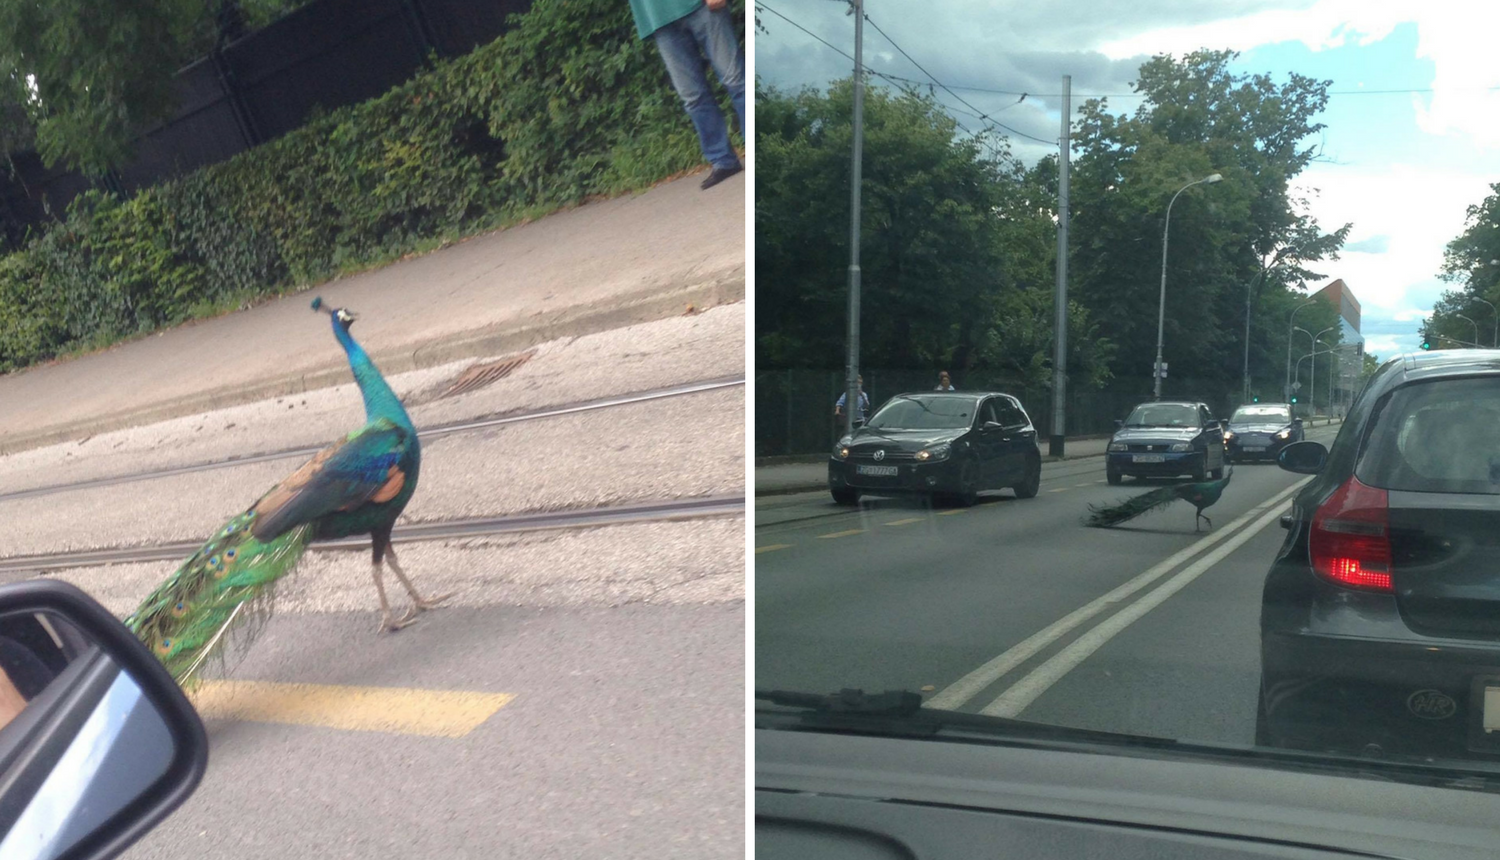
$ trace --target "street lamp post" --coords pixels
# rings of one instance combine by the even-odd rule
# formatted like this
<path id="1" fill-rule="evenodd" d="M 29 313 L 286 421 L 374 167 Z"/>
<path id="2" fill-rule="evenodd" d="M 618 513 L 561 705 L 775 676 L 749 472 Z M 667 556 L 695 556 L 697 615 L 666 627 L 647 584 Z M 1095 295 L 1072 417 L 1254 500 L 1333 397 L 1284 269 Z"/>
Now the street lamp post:
<path id="1" fill-rule="evenodd" d="M 1218 172 L 1201 179 L 1191 182 L 1179 189 L 1173 196 L 1167 209 L 1164 221 L 1162 263 L 1158 323 L 1158 335 L 1155 364 L 1153 368 L 1154 382 L 1154 400 L 1161 400 L 1162 374 L 1161 370 L 1163 354 L 1164 312 L 1167 265 L 1168 240 L 1171 209 L 1178 196 L 1189 188 L 1199 184 L 1207 183 L 1211 184 L 1219 181 L 1223 178 Z"/>
<path id="2" fill-rule="evenodd" d="M 1500 347 L 1500 312 L 1497 312 L 1496 306 L 1485 299 L 1473 296 L 1474 300 L 1489 306 L 1495 319 L 1495 330 L 1492 339 L 1492 347 Z"/>
<path id="3" fill-rule="evenodd" d="M 1455 313 L 1456 316 L 1470 322 L 1474 329 L 1474 343 L 1476 347 L 1479 346 L 1478 335 L 1478 330 L 1477 323 L 1470 318 L 1462 314 Z"/>
<path id="4" fill-rule="evenodd" d="M 863 103 L 864 86 L 862 64 L 862 42 L 863 0 L 852 0 L 855 22 L 855 49 L 853 85 L 852 130 L 853 134 L 852 151 L 850 249 L 848 307 L 848 339 L 847 344 L 845 434 L 853 433 L 855 418 L 861 406 L 858 381 L 859 376 L 860 302 L 861 272 L 860 264 Z"/>
<path id="5" fill-rule="evenodd" d="M 1293 368 L 1291 359 L 1293 334 L 1296 329 L 1294 323 L 1296 312 L 1317 302 L 1311 299 L 1293 309 L 1289 317 L 1289 327 L 1286 366 L 1286 378 L 1284 386 L 1284 397 L 1291 397 L 1292 372 Z"/>
<path id="6" fill-rule="evenodd" d="M 1315 395 L 1316 365 L 1314 357 L 1310 363 L 1310 376 L 1309 407 L 1315 411 Z M 1316 356 L 1318 342 L 1322 335 L 1328 332 L 1336 330 L 1337 326 L 1333 326 L 1323 330 L 1313 337 L 1312 350 L 1312 355 Z"/>

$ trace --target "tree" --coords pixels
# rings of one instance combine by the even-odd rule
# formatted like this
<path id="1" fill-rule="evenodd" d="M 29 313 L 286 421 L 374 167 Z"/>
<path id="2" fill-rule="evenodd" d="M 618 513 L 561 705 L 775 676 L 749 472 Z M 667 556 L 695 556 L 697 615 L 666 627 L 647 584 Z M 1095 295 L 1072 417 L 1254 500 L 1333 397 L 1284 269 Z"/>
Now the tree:
<path id="1" fill-rule="evenodd" d="M 1490 193 L 1482 202 L 1467 207 L 1464 231 L 1447 244 L 1440 278 L 1460 285 L 1458 289 L 1446 291 L 1435 305 L 1433 315 L 1420 326 L 1424 336 L 1443 336 L 1445 345 L 1457 340 L 1472 340 L 1475 332 L 1468 322 L 1455 315 L 1462 314 L 1479 322 L 1481 343 L 1493 346 L 1495 312 L 1490 305 L 1500 308 L 1500 182 L 1490 185 Z"/>
<path id="2" fill-rule="evenodd" d="M 1311 265 L 1336 258 L 1351 225 L 1325 234 L 1289 191 L 1289 182 L 1317 157 L 1316 148 L 1303 142 L 1324 127 L 1313 120 L 1326 104 L 1328 83 L 1294 74 L 1281 86 L 1265 75 L 1234 75 L 1228 69 L 1232 51 L 1197 51 L 1179 60 L 1159 55 L 1143 64 L 1135 88 L 1146 96 L 1133 116 L 1112 115 L 1105 100 L 1089 100 L 1083 106 L 1074 137 L 1078 154 L 1073 181 L 1075 293 L 1119 344 L 1115 374 L 1148 381 L 1155 350 L 1164 213 L 1174 193 L 1189 182 L 1218 171 L 1225 181 L 1183 192 L 1172 211 L 1167 279 L 1166 359 L 1179 374 L 1233 389 L 1242 372 L 1246 292 L 1252 301 L 1252 374 L 1263 380 L 1278 379 L 1284 370 L 1287 320 L 1299 283 L 1323 277 Z"/>
<path id="3" fill-rule="evenodd" d="M 989 377 L 1040 384 L 1048 377 L 1052 332 L 1052 271 L 1055 243 L 1054 200 L 1039 175 L 1013 160 L 1001 141 L 958 136 L 956 124 L 930 96 L 871 87 L 866 93 L 861 250 L 862 286 L 861 353 L 864 366 L 888 368 L 951 368 L 956 374 L 984 370 Z M 852 88 L 845 80 L 824 93 L 808 90 L 789 94 L 757 85 L 756 269 L 758 361 L 762 367 L 839 368 L 845 362 Z M 1072 309 L 1074 375 L 1079 380 L 1105 379 L 1109 343 L 1091 332 L 1090 312 L 1080 304 Z"/>

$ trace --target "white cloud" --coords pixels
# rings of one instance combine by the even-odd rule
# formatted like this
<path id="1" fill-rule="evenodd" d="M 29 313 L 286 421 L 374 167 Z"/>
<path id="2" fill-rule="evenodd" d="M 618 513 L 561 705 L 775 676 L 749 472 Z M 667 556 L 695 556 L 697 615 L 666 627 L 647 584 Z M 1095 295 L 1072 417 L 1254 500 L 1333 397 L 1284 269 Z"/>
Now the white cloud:
<path id="1" fill-rule="evenodd" d="M 1188 26 L 1163 28 L 1100 44 L 1099 51 L 1114 59 L 1165 52 L 1180 55 L 1206 46 L 1244 51 L 1263 45 L 1296 41 L 1315 51 L 1349 45 L 1365 45 L 1386 38 L 1398 24 L 1416 23 L 1419 36 L 1417 56 L 1434 64 L 1433 94 L 1414 98 L 1420 129 L 1435 135 L 1460 132 L 1484 147 L 1500 147 L 1500 93 L 1486 89 L 1500 86 L 1500 65 L 1493 60 L 1493 36 L 1500 28 L 1500 4 L 1442 0 L 1414 3 L 1407 0 L 1320 0 L 1305 10 L 1278 9 Z"/>

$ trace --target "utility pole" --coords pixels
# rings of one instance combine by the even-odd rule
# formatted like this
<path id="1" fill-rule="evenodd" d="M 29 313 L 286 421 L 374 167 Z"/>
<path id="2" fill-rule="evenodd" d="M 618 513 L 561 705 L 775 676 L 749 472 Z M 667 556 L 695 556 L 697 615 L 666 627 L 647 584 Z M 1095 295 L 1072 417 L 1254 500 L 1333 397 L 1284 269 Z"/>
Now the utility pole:
<path id="1" fill-rule="evenodd" d="M 1052 428 L 1049 443 L 1049 456 L 1064 457 L 1066 404 L 1067 321 L 1068 317 L 1067 282 L 1069 202 L 1070 140 L 1070 99 L 1071 75 L 1064 75 L 1062 79 L 1061 131 L 1059 157 L 1059 210 L 1057 245 Z"/>
<path id="2" fill-rule="evenodd" d="M 845 433 L 853 433 L 855 416 L 860 409 L 859 374 L 860 302 L 860 263 L 862 152 L 862 108 L 864 87 L 862 61 L 863 0 L 849 0 L 855 16 L 855 38 L 853 92 L 853 141 L 851 191 L 851 212 L 848 311 L 848 353 L 846 377 Z"/>

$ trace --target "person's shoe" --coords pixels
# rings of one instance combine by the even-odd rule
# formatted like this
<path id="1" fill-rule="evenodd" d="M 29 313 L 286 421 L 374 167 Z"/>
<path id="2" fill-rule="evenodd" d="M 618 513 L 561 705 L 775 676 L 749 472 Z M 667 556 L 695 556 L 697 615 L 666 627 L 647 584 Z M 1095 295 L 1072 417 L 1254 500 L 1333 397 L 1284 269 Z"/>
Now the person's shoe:
<path id="1" fill-rule="evenodd" d="M 743 165 L 736 165 L 735 167 L 729 168 L 723 168 L 717 167 L 713 168 L 710 174 L 701 183 L 700 188 L 706 190 L 718 184 L 728 178 L 743 171 Z"/>

